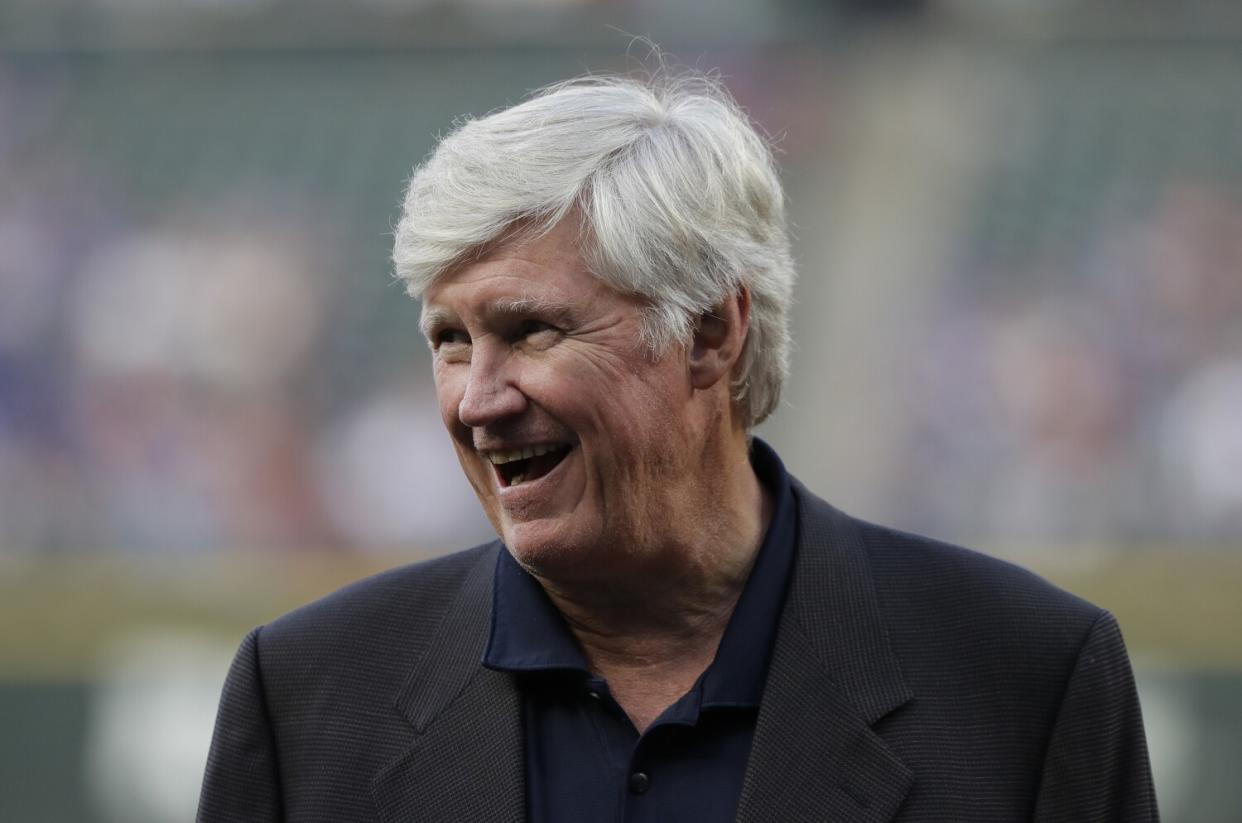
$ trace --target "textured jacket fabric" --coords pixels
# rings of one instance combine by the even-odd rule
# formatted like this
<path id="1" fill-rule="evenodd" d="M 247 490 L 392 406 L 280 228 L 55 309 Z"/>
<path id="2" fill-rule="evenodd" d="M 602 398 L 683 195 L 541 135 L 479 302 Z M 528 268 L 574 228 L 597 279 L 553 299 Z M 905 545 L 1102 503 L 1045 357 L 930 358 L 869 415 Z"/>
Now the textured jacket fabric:
<path id="1" fill-rule="evenodd" d="M 737 814 L 737 821 L 877 823 L 887 822 L 1154 821 L 1157 816 L 1139 707 L 1126 651 L 1113 616 L 1014 566 L 976 553 L 858 521 L 836 510 L 794 482 L 799 516 L 798 553 L 774 647 Z M 255 630 L 245 638 L 226 681 L 197 817 L 203 823 L 230 821 L 524 821 L 525 809 L 521 699 L 511 676 L 479 665 L 490 622 L 492 576 L 499 542 L 370 577 Z"/>

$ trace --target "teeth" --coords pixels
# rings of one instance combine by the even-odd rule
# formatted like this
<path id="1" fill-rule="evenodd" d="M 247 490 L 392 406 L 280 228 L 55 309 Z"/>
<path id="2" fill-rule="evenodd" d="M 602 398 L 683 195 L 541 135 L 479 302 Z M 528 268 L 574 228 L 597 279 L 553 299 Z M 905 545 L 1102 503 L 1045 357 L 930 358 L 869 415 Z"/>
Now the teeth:
<path id="1" fill-rule="evenodd" d="M 516 486 L 523 482 L 524 478 L 524 474 L 519 474 L 511 478 L 509 482 L 509 486 Z"/>
<path id="2" fill-rule="evenodd" d="M 483 452 L 485 458 L 495 465 L 500 465 L 545 454 L 567 448 L 566 444 L 552 444 L 550 445 L 538 445 L 521 449 L 487 451 Z"/>

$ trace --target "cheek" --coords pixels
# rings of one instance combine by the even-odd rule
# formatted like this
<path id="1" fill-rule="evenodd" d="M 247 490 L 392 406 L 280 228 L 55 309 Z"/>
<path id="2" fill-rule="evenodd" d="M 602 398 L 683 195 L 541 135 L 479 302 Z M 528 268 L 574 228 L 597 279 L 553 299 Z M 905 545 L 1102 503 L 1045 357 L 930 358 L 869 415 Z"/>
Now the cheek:
<path id="1" fill-rule="evenodd" d="M 437 400 L 443 424 L 451 432 L 456 432 L 459 427 L 458 414 L 464 385 L 444 369 L 438 367 L 434 377 L 434 382 Z"/>
<path id="2" fill-rule="evenodd" d="M 696 435 L 696 428 L 688 415 L 687 406 L 689 399 L 678 396 L 679 387 L 671 381 L 661 382 L 652 381 L 631 385 L 623 400 L 614 407 L 612 428 L 621 444 L 622 458 L 626 463 L 627 484 L 636 488 L 652 484 L 665 485 L 686 475 L 694 461 L 695 446 L 699 439 Z"/>
<path id="3" fill-rule="evenodd" d="M 492 467 L 477 454 L 470 443 L 469 430 L 466 430 L 464 439 L 453 438 L 453 444 L 463 475 L 474 491 L 489 518 L 496 525 L 494 518 L 495 491 Z"/>
<path id="4" fill-rule="evenodd" d="M 625 380 L 609 386 L 609 397 L 616 398 L 612 405 L 611 414 L 620 418 L 619 422 L 634 433 L 635 437 L 644 440 L 663 435 L 671 435 L 679 430 L 684 420 L 690 398 L 684 386 L 663 370 L 652 370 L 645 373 L 632 374 Z"/>
<path id="5" fill-rule="evenodd" d="M 474 450 L 460 443 L 453 442 L 464 476 L 479 495 L 483 496 L 490 493 L 492 489 L 490 482 L 490 467 L 479 460 Z"/>

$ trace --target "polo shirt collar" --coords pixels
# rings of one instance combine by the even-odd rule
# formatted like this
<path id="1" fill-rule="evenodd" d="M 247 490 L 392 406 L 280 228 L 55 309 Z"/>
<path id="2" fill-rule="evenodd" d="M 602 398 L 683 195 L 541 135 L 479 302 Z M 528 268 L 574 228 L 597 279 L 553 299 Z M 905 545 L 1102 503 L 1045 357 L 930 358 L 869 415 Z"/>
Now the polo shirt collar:
<path id="1" fill-rule="evenodd" d="M 588 671 L 588 663 L 562 616 L 537 580 L 518 564 L 506 547 L 498 553 L 494 584 L 491 632 L 483 658 L 484 666 L 505 671 L 532 672 L 562 669 Z"/>
<path id="2" fill-rule="evenodd" d="M 780 459 L 768 445 L 757 438 L 752 439 L 751 460 L 760 481 L 773 497 L 772 517 L 750 575 L 723 635 L 714 661 L 704 673 L 702 680 L 702 707 L 759 706 L 766 677 L 767 665 L 784 601 L 786 588 L 795 553 L 796 515 L 790 479 Z"/>

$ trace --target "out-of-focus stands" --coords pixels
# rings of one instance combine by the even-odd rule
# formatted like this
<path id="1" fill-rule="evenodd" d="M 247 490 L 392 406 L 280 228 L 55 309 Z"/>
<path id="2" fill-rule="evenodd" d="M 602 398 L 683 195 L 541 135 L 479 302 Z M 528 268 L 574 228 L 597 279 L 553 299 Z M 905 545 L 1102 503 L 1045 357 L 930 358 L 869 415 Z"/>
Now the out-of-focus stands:
<path id="1" fill-rule="evenodd" d="M 553 79 L 638 65 L 647 48 L 610 28 L 648 33 L 688 64 L 714 68 L 779 146 L 802 276 L 794 319 L 798 348 L 784 406 L 764 432 L 804 481 L 855 514 L 1011 556 L 1117 612 L 1138 662 L 1165 818 L 1192 823 L 1229 820 L 1242 801 L 1241 645 L 1242 533 L 1242 111 L 1242 8 L 1229 2 L 1118 9 L 1106 3 L 999 4 L 975 0 L 877 3 L 736 3 L 704 19 L 694 4 L 531 0 L 168 3 L 145 0 L 0 1 L 0 722 L 0 820 L 185 820 L 193 803 L 223 669 L 243 630 L 369 571 L 463 546 L 491 535 L 440 427 L 416 311 L 388 274 L 389 231 L 408 172 L 458 114 L 485 112 Z"/>

